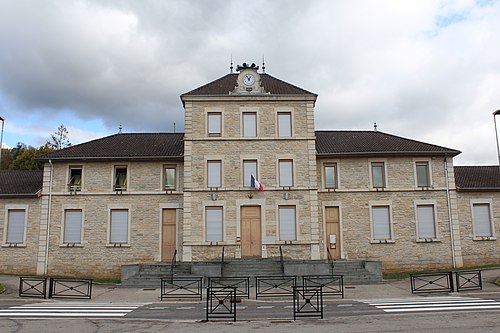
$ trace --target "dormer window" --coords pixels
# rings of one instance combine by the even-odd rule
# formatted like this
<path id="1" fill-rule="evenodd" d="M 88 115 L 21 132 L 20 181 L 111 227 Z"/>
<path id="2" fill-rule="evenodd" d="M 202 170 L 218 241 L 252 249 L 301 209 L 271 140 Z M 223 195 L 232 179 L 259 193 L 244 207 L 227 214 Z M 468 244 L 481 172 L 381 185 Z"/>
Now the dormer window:
<path id="1" fill-rule="evenodd" d="M 82 181 L 82 167 L 80 166 L 70 166 L 69 170 L 69 174 L 68 189 L 71 192 L 81 191 Z"/>
<path id="2" fill-rule="evenodd" d="M 114 191 L 126 191 L 127 189 L 127 167 L 125 166 L 115 166 L 114 173 L 114 188 L 113 186 Z"/>

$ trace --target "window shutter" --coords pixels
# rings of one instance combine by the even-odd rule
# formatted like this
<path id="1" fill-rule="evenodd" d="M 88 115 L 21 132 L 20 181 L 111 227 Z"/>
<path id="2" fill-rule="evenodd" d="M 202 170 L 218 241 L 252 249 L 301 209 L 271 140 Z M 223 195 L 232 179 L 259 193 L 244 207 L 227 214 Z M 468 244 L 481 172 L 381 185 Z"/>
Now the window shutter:
<path id="1" fill-rule="evenodd" d="M 211 113 L 209 114 L 208 115 L 208 128 L 209 134 L 221 134 L 221 114 L 219 113 Z"/>
<path id="2" fill-rule="evenodd" d="M 258 179 L 257 170 L 257 162 L 255 161 L 243 161 L 243 181 L 244 187 L 250 187 L 251 185 L 251 175 L 253 174 L 256 179 Z"/>
<path id="3" fill-rule="evenodd" d="M 296 211 L 295 207 L 279 207 L 279 232 L 280 240 L 296 240 Z"/>
<path id="4" fill-rule="evenodd" d="M 82 216 L 82 210 L 69 210 L 65 212 L 64 240 L 64 243 L 81 243 Z"/>
<path id="5" fill-rule="evenodd" d="M 484 237 L 489 237 L 493 236 L 491 226 L 490 209 L 489 204 L 474 204 L 473 207 L 474 218 L 475 236 Z"/>
<path id="6" fill-rule="evenodd" d="M 434 206 L 430 205 L 422 205 L 417 207 L 418 231 L 418 238 L 435 238 L 436 236 L 435 226 L 434 211 Z"/>
<path id="7" fill-rule="evenodd" d="M 391 239 L 390 226 L 389 211 L 389 207 L 372 207 L 372 211 L 373 233 L 373 239 L 378 240 L 386 240 Z"/>
<path id="8" fill-rule="evenodd" d="M 221 162 L 219 161 L 209 161 L 208 164 L 208 187 L 212 187 L 216 188 L 221 187 Z"/>
<path id="9" fill-rule="evenodd" d="M 283 161 L 279 161 L 279 186 L 284 187 L 294 186 L 293 185 L 293 162 L 291 161 L 285 161 L 281 160 Z"/>
<path id="10" fill-rule="evenodd" d="M 128 210 L 111 210 L 111 226 L 110 239 L 110 243 L 128 243 Z"/>
<path id="11" fill-rule="evenodd" d="M 256 137 L 256 114 L 254 113 L 244 113 L 243 116 L 243 136 L 246 137 Z"/>
<path id="12" fill-rule="evenodd" d="M 222 208 L 218 207 L 206 207 L 206 241 L 223 241 L 223 212 Z"/>
<path id="13" fill-rule="evenodd" d="M 291 135 L 291 114 L 289 113 L 278 113 L 278 136 L 281 137 L 290 137 Z"/>
<path id="14" fill-rule="evenodd" d="M 24 242 L 25 220 L 25 214 L 26 214 L 25 210 L 8 210 L 8 218 L 7 239 L 7 243 L 15 243 L 19 244 Z"/>

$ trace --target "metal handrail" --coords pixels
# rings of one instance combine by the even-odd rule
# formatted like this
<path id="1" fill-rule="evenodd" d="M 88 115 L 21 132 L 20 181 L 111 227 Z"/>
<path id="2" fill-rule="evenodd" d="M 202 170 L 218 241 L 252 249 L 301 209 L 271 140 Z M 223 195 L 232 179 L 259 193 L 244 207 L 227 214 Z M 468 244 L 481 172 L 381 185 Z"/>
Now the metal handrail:
<path id="1" fill-rule="evenodd" d="M 220 276 L 222 277 L 224 276 L 223 273 L 224 263 L 225 249 L 223 245 L 222 249 L 221 262 L 220 272 Z"/>
<path id="2" fill-rule="evenodd" d="M 283 277 L 285 274 L 284 266 L 284 262 L 283 255 L 282 246 L 279 247 L 280 253 L 280 259 L 281 271 Z"/>
<path id="3" fill-rule="evenodd" d="M 176 261 L 177 249 L 175 249 L 174 254 L 171 260 L 170 272 L 170 276 L 171 280 L 173 280 L 175 264 Z"/>
<path id="4" fill-rule="evenodd" d="M 328 262 L 330 266 L 330 272 L 332 276 L 334 272 L 334 260 L 331 254 L 329 247 L 325 248 L 327 249 L 327 254 Z"/>

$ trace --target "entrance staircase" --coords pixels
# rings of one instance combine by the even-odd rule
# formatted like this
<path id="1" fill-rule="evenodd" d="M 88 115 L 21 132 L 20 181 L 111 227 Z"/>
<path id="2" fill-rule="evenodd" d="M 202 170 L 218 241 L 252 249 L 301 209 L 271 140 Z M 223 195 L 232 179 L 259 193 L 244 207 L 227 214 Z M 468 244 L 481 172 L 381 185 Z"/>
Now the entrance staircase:
<path id="1" fill-rule="evenodd" d="M 250 282 L 253 286 L 256 276 L 290 276 L 323 275 L 344 275 L 344 285 L 369 284 L 382 283 L 381 262 L 341 260 L 332 262 L 324 260 L 286 260 L 282 262 L 278 259 L 235 259 L 224 262 L 223 266 L 220 262 L 176 262 L 173 268 L 170 263 L 139 264 L 122 266 L 121 285 L 127 287 L 142 287 L 159 288 L 161 279 L 172 276 L 213 277 L 250 277 Z"/>

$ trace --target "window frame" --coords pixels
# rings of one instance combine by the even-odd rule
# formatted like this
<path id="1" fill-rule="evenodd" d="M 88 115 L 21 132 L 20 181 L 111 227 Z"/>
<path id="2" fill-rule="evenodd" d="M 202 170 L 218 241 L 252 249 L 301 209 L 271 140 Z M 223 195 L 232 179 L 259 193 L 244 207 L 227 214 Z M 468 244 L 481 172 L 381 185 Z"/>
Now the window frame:
<path id="1" fill-rule="evenodd" d="M 471 219 L 473 236 L 473 240 L 496 240 L 497 238 L 495 231 L 494 215 L 492 210 L 493 206 L 492 204 L 492 200 L 471 200 L 470 204 L 471 210 Z M 489 230 L 490 231 L 489 235 L 478 235 L 477 217 L 477 213 L 475 210 L 475 206 L 488 206 Z"/>
<path id="2" fill-rule="evenodd" d="M 208 112 L 207 113 L 207 133 L 208 137 L 221 137 L 223 132 L 222 123 L 223 125 L 222 118 L 222 112 L 218 111 L 210 111 Z M 216 131 L 212 131 L 212 125 L 217 125 Z M 218 116 L 218 121 L 213 119 Z"/>
<path id="3" fill-rule="evenodd" d="M 277 114 L 277 137 L 283 138 L 288 137 L 292 137 L 293 135 L 292 112 L 290 111 L 278 111 Z M 287 116 L 289 122 L 289 126 L 286 127 L 286 131 L 282 131 L 282 124 L 281 117 L 283 116 Z M 284 123 L 283 126 L 285 125 Z"/>
<path id="4" fill-rule="evenodd" d="M 247 138 L 256 138 L 258 135 L 257 130 L 258 132 L 257 119 L 257 112 L 243 111 L 242 114 L 242 137 Z M 247 122 L 246 117 L 247 117 L 251 115 L 253 119 L 249 121 L 253 122 L 254 128 L 253 127 L 253 132 L 251 134 L 247 134 L 246 131 L 246 126 Z"/>
<path id="5" fill-rule="evenodd" d="M 259 179 L 258 174 L 258 160 L 256 159 L 244 159 L 242 162 L 242 169 L 243 175 L 242 173 L 243 181 L 243 187 L 246 188 L 251 188 L 251 186 L 250 175 L 253 174 L 255 178 L 255 179 Z M 256 167 L 251 169 L 256 171 L 255 172 L 255 173 L 252 172 L 248 173 L 246 169 L 246 164 L 254 164 Z"/>
<path id="6" fill-rule="evenodd" d="M 278 213 L 277 211 L 278 216 L 277 221 L 278 219 L 278 240 L 281 241 L 296 241 L 298 232 L 297 229 L 297 206 L 295 205 L 278 205 Z M 293 237 L 283 237 L 284 235 L 283 233 L 285 228 L 283 228 L 288 226 L 283 224 L 285 223 L 290 224 L 291 222 L 286 220 L 282 220 L 282 210 L 293 210 L 294 215 L 293 226 Z"/>
<path id="7" fill-rule="evenodd" d="M 415 216 L 416 226 L 417 242 L 421 242 L 438 241 L 439 239 L 439 235 L 437 219 L 437 208 L 436 202 L 432 201 L 419 201 L 415 203 Z M 422 236 L 421 231 L 421 225 L 426 222 L 422 220 L 422 216 L 419 215 L 419 208 L 423 208 L 426 207 L 432 207 L 432 219 L 433 229 L 434 235 L 430 236 L 426 235 Z"/>
<path id="8" fill-rule="evenodd" d="M 26 236 L 27 231 L 29 208 L 27 205 L 5 205 L 5 215 L 3 233 L 3 246 L 8 247 L 26 247 L 27 234 Z M 22 229 L 22 242 L 13 241 L 9 239 L 9 231 L 11 228 L 10 224 L 13 222 L 10 216 L 10 212 L 17 212 L 22 211 L 24 214 L 24 219 Z"/>
<path id="9" fill-rule="evenodd" d="M 68 191 L 71 192 L 78 192 L 82 190 L 83 182 L 83 166 L 79 165 L 70 165 L 68 168 L 68 183 L 67 181 L 68 187 Z M 78 184 L 72 182 L 73 177 L 72 176 L 72 171 L 74 170 L 80 170 L 80 183 Z"/>
<path id="10" fill-rule="evenodd" d="M 206 164 L 207 176 L 207 187 L 210 188 L 222 188 L 223 177 L 221 176 L 223 175 L 222 168 L 222 160 L 210 159 L 211 160 L 207 160 Z M 218 164 L 219 166 L 219 173 L 218 186 L 211 186 L 211 179 L 210 174 L 211 176 L 210 168 L 211 170 L 210 165 L 215 165 Z"/>
<path id="11" fill-rule="evenodd" d="M 325 189 L 338 189 L 339 187 L 338 174 L 338 163 L 334 162 L 328 162 L 323 164 L 323 184 Z M 327 168 L 334 168 L 333 175 L 333 179 L 334 185 L 332 186 L 328 186 L 327 177 Z"/>
<path id="12" fill-rule="evenodd" d="M 205 206 L 204 215 L 204 223 L 205 233 L 204 237 L 206 242 L 224 242 L 224 206 Z M 212 232 L 209 233 L 209 223 L 217 223 L 216 227 L 221 229 L 217 231 L 216 237 L 220 235 L 220 238 L 216 238 L 210 239 Z M 220 220 L 214 221 L 209 220 L 210 216 L 209 211 L 215 211 L 220 212 Z"/>
<path id="13" fill-rule="evenodd" d="M 83 238 L 84 232 L 83 234 L 84 227 L 83 229 L 84 223 L 84 213 L 82 208 L 64 208 L 63 211 L 63 218 L 61 234 L 61 244 L 65 246 L 69 245 L 70 244 L 74 244 L 81 245 L 83 242 Z M 77 241 L 67 241 L 66 237 L 68 228 L 67 225 L 68 222 L 67 217 L 67 212 L 78 212 L 76 211 L 80 212 L 80 217 L 79 240 Z"/>
<path id="14" fill-rule="evenodd" d="M 432 186 L 431 171 L 431 165 L 429 161 L 417 160 L 419 161 L 415 161 L 414 165 L 415 169 L 415 179 L 416 187 L 422 189 L 429 188 Z M 425 169 L 426 184 L 420 184 L 420 179 L 419 174 L 420 176 L 419 170 L 419 166 L 425 166 L 426 170 Z"/>
<path id="15" fill-rule="evenodd" d="M 394 243 L 393 219 L 392 214 L 392 203 L 384 202 L 371 202 L 370 205 L 370 212 L 369 210 L 370 218 L 371 239 L 371 243 Z M 388 226 L 389 238 L 375 238 L 376 226 L 375 227 L 374 209 L 384 208 L 387 209 L 388 219 Z"/>
<path id="16" fill-rule="evenodd" d="M 371 187 L 374 189 L 383 189 L 387 188 L 387 183 L 386 166 L 386 162 L 384 161 L 371 161 L 370 164 L 370 179 Z M 374 172 L 375 168 L 380 168 L 381 172 L 382 184 L 382 186 L 377 186 L 375 183 L 375 175 L 376 173 Z"/>
<path id="17" fill-rule="evenodd" d="M 278 187 L 287 188 L 293 187 L 294 185 L 294 160 L 292 159 L 287 159 L 283 158 L 285 159 L 279 159 L 278 162 Z M 290 185 L 289 186 L 287 182 L 284 181 L 288 179 L 283 179 L 285 172 L 283 172 L 282 168 L 285 164 L 286 163 L 290 163 L 291 168 L 290 173 L 290 177 L 289 181 Z"/>
<path id="18" fill-rule="evenodd" d="M 164 164 L 162 170 L 162 190 L 167 191 L 176 191 L 177 189 L 177 165 L 168 164 Z M 168 179 L 167 170 L 173 170 L 174 175 L 172 176 L 174 177 L 173 182 L 173 187 L 167 187 L 168 185 Z"/>
<path id="19" fill-rule="evenodd" d="M 115 165 L 113 169 L 113 191 L 118 192 L 127 191 L 129 188 L 129 184 L 128 186 L 129 180 L 129 169 L 128 165 Z M 118 175 L 118 170 L 125 170 L 125 179 L 124 184 L 120 184 L 119 182 Z"/>
<path id="20" fill-rule="evenodd" d="M 108 229 L 108 237 L 107 242 L 108 246 L 117 247 L 125 246 L 129 246 L 130 244 L 130 231 L 131 219 L 130 208 L 124 207 L 112 207 L 114 208 L 109 208 Z M 113 212 L 127 212 L 127 219 L 126 223 L 127 223 L 126 233 L 127 233 L 126 237 L 126 241 L 113 241 Z"/>

